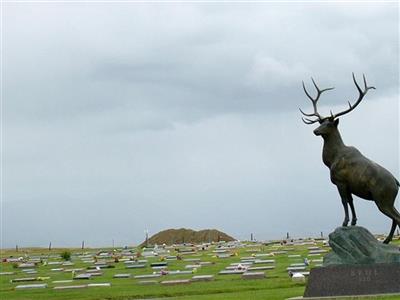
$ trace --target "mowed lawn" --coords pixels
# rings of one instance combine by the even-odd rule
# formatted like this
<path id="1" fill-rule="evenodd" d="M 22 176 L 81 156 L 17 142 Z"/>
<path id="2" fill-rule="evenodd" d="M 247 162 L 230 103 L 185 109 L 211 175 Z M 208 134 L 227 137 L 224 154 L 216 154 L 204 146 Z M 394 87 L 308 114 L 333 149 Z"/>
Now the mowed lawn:
<path id="1" fill-rule="evenodd" d="M 164 275 L 158 278 L 148 279 L 158 281 L 180 279 L 188 279 L 195 275 L 214 275 L 214 280 L 207 282 L 193 282 L 189 284 L 166 286 L 160 284 L 150 285 L 139 285 L 139 279 L 134 279 L 133 275 L 150 274 L 159 270 L 151 270 L 150 263 L 161 261 L 160 257 L 148 258 L 147 268 L 142 269 L 126 269 L 124 262 L 110 263 L 114 268 L 100 270 L 104 275 L 93 277 L 88 280 L 75 280 L 71 283 L 58 284 L 52 281 L 73 279 L 71 272 L 55 272 L 50 270 L 61 266 L 39 264 L 35 269 L 39 272 L 33 275 L 25 274 L 11 263 L 1 263 L 1 272 L 15 272 L 15 274 L 1 276 L 0 299 L 113 299 L 150 299 L 167 297 L 171 299 L 188 300 L 199 299 L 203 300 L 214 299 L 284 299 L 303 295 L 306 283 L 296 283 L 291 280 L 286 269 L 292 264 L 301 263 L 306 256 L 311 263 L 306 272 L 320 263 L 321 256 L 308 256 L 310 244 L 304 245 L 258 245 L 248 244 L 247 247 L 229 250 L 233 256 L 226 258 L 218 258 L 213 251 L 216 246 L 211 246 L 206 251 L 200 250 L 194 254 L 182 255 L 183 260 L 168 261 L 168 270 L 186 270 L 185 266 L 194 262 L 183 261 L 188 258 L 211 262 L 212 264 L 200 267 L 193 274 L 175 275 Z M 240 274 L 230 275 L 218 275 L 218 272 L 231 264 L 240 262 L 240 257 L 247 257 L 262 253 L 267 254 L 279 251 L 286 251 L 288 252 L 266 257 L 260 257 L 260 259 L 275 259 L 275 269 L 265 271 L 266 279 L 243 280 Z M 56 249 L 49 251 L 45 249 L 22 249 L 18 252 L 2 250 L 2 258 L 12 255 L 16 257 L 26 255 L 31 256 L 37 256 L 56 255 L 65 249 Z M 75 290 L 54 290 L 53 286 L 68 285 L 80 285 L 89 283 L 111 283 L 111 287 L 94 287 Z M 69 249 L 72 253 L 73 268 L 87 268 L 90 264 L 83 262 L 78 256 L 83 251 L 79 249 Z M 45 283 L 49 285 L 46 289 L 15 290 L 15 285 Z M 24 277 L 51 277 L 37 282 L 11 283 L 11 279 Z M 112 276 L 123 273 L 131 273 L 131 278 L 116 279 Z M 317 241 L 315 246 L 328 250 L 329 248 L 323 247 L 322 242 Z M 101 249 L 85 249 L 84 252 L 95 253 Z M 381 297 L 378 299 L 396 299 L 396 297 Z M 168 255 L 176 255 L 176 252 L 172 252 Z M 61 259 L 49 258 L 49 261 Z"/>

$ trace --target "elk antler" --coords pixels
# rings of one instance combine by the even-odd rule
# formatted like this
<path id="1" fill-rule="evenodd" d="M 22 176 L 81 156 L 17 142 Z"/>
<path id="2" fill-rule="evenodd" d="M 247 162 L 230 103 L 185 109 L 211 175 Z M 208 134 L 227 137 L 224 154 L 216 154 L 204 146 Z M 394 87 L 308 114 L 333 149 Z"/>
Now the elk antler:
<path id="1" fill-rule="evenodd" d="M 313 113 L 308 114 L 304 112 L 299 108 L 300 111 L 304 116 L 309 117 L 316 117 L 318 118 L 313 120 L 311 119 L 302 117 L 303 122 L 307 124 L 312 124 L 318 122 L 322 122 L 325 118 L 320 115 L 317 110 L 317 103 L 321 94 L 326 91 L 334 89 L 333 87 L 320 90 L 315 82 L 313 78 L 311 78 L 312 81 L 314 86 L 317 91 L 317 95 L 315 99 L 311 97 L 305 87 L 304 80 L 302 83 L 303 88 L 305 93 L 312 103 L 314 111 Z"/>
<path id="2" fill-rule="evenodd" d="M 366 79 L 364 73 L 363 76 L 364 86 L 364 90 L 361 89 L 356 80 L 355 77 L 354 73 L 352 73 L 353 80 L 359 93 L 359 96 L 357 100 L 354 104 L 355 105 L 351 105 L 350 101 L 348 101 L 349 108 L 332 116 L 334 118 L 336 118 L 350 112 L 358 106 L 361 101 L 370 89 L 376 89 L 376 88 L 372 86 L 368 87 L 367 84 Z"/>

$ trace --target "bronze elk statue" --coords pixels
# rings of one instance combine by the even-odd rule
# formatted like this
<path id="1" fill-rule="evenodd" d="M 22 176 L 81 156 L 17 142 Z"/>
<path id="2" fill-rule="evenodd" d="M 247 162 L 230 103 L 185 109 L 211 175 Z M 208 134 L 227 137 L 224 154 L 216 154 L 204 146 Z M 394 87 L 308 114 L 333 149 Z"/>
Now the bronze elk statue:
<path id="1" fill-rule="evenodd" d="M 400 225 L 400 215 L 394 205 L 400 184 L 398 180 L 387 170 L 378 164 L 365 157 L 361 152 L 354 147 L 345 145 L 338 130 L 339 118 L 355 109 L 360 103 L 369 90 L 376 88 L 368 85 L 364 74 L 363 77 L 364 85 L 362 89 L 357 82 L 353 72 L 353 81 L 359 93 L 358 99 L 352 104 L 348 102 L 349 107 L 344 111 L 334 114 L 331 111 L 330 116 L 321 116 L 317 109 L 317 103 L 322 93 L 334 88 L 320 89 L 311 77 L 312 81 L 317 93 L 314 99 L 307 90 L 303 81 L 303 88 L 306 95 L 312 102 L 313 109 L 313 113 L 305 113 L 300 108 L 300 112 L 306 117 L 302 117 L 303 123 L 310 124 L 319 123 L 319 127 L 314 130 L 314 134 L 323 138 L 324 142 L 322 156 L 323 162 L 330 170 L 330 174 L 331 182 L 336 185 L 344 208 L 345 216 L 342 226 L 347 226 L 349 221 L 349 213 L 348 206 L 350 206 L 352 216 L 351 225 L 356 225 L 357 219 L 352 194 L 367 200 L 374 201 L 380 211 L 387 216 L 392 219 L 391 231 L 383 243 L 389 243 L 392 239 L 397 225 Z"/>

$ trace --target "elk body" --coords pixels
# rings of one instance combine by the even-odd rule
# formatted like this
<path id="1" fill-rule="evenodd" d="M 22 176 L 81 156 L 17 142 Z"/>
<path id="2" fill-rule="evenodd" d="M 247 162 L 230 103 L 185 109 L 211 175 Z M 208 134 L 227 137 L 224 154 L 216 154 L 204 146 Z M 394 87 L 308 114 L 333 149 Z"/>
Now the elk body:
<path id="1" fill-rule="evenodd" d="M 313 99 L 306 89 L 303 81 L 303 88 L 307 96 L 311 101 L 313 106 L 314 112 L 309 114 L 305 113 L 300 109 L 301 113 L 307 117 L 302 120 L 307 124 L 312 124 L 317 122 L 321 125 L 314 130 L 314 134 L 323 138 L 324 142 L 322 156 L 324 164 L 330 169 L 330 176 L 332 183 L 336 185 L 344 208 L 345 216 L 342 226 L 347 226 L 349 222 L 349 211 L 348 207 L 350 207 L 352 215 L 351 225 L 356 225 L 357 219 L 352 194 L 367 200 L 374 201 L 380 211 L 387 216 L 392 219 L 392 226 L 389 234 L 383 243 L 388 243 L 392 240 L 396 227 L 400 225 L 400 215 L 394 205 L 400 184 L 398 180 L 386 169 L 362 155 L 355 147 L 345 146 L 338 129 L 339 120 L 338 117 L 350 112 L 358 105 L 369 90 L 376 88 L 367 86 L 365 76 L 363 76 L 364 82 L 363 90 L 358 84 L 353 73 L 353 80 L 359 93 L 359 97 L 353 105 L 349 104 L 349 108 L 339 113 L 335 114 L 331 113 L 329 117 L 322 117 L 317 110 L 317 103 L 322 93 L 333 88 L 328 88 L 320 90 L 313 79 L 312 80 L 317 92 L 317 96 Z M 310 117 L 316 117 L 312 120 Z"/>

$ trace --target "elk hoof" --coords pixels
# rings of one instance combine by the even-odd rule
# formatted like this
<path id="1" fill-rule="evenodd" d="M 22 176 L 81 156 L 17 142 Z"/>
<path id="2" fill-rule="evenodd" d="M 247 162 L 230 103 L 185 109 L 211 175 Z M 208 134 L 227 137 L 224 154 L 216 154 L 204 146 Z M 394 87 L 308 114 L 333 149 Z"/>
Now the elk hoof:
<path id="1" fill-rule="evenodd" d="M 344 221 L 342 224 L 342 226 L 347 227 L 348 225 L 348 221 Z"/>
<path id="2" fill-rule="evenodd" d="M 352 226 L 355 226 L 357 222 L 357 219 L 353 219 L 351 223 Z"/>
<path id="3" fill-rule="evenodd" d="M 388 236 L 383 242 L 385 244 L 390 244 L 388 243 L 392 240 L 391 239 L 390 240 Z"/>

